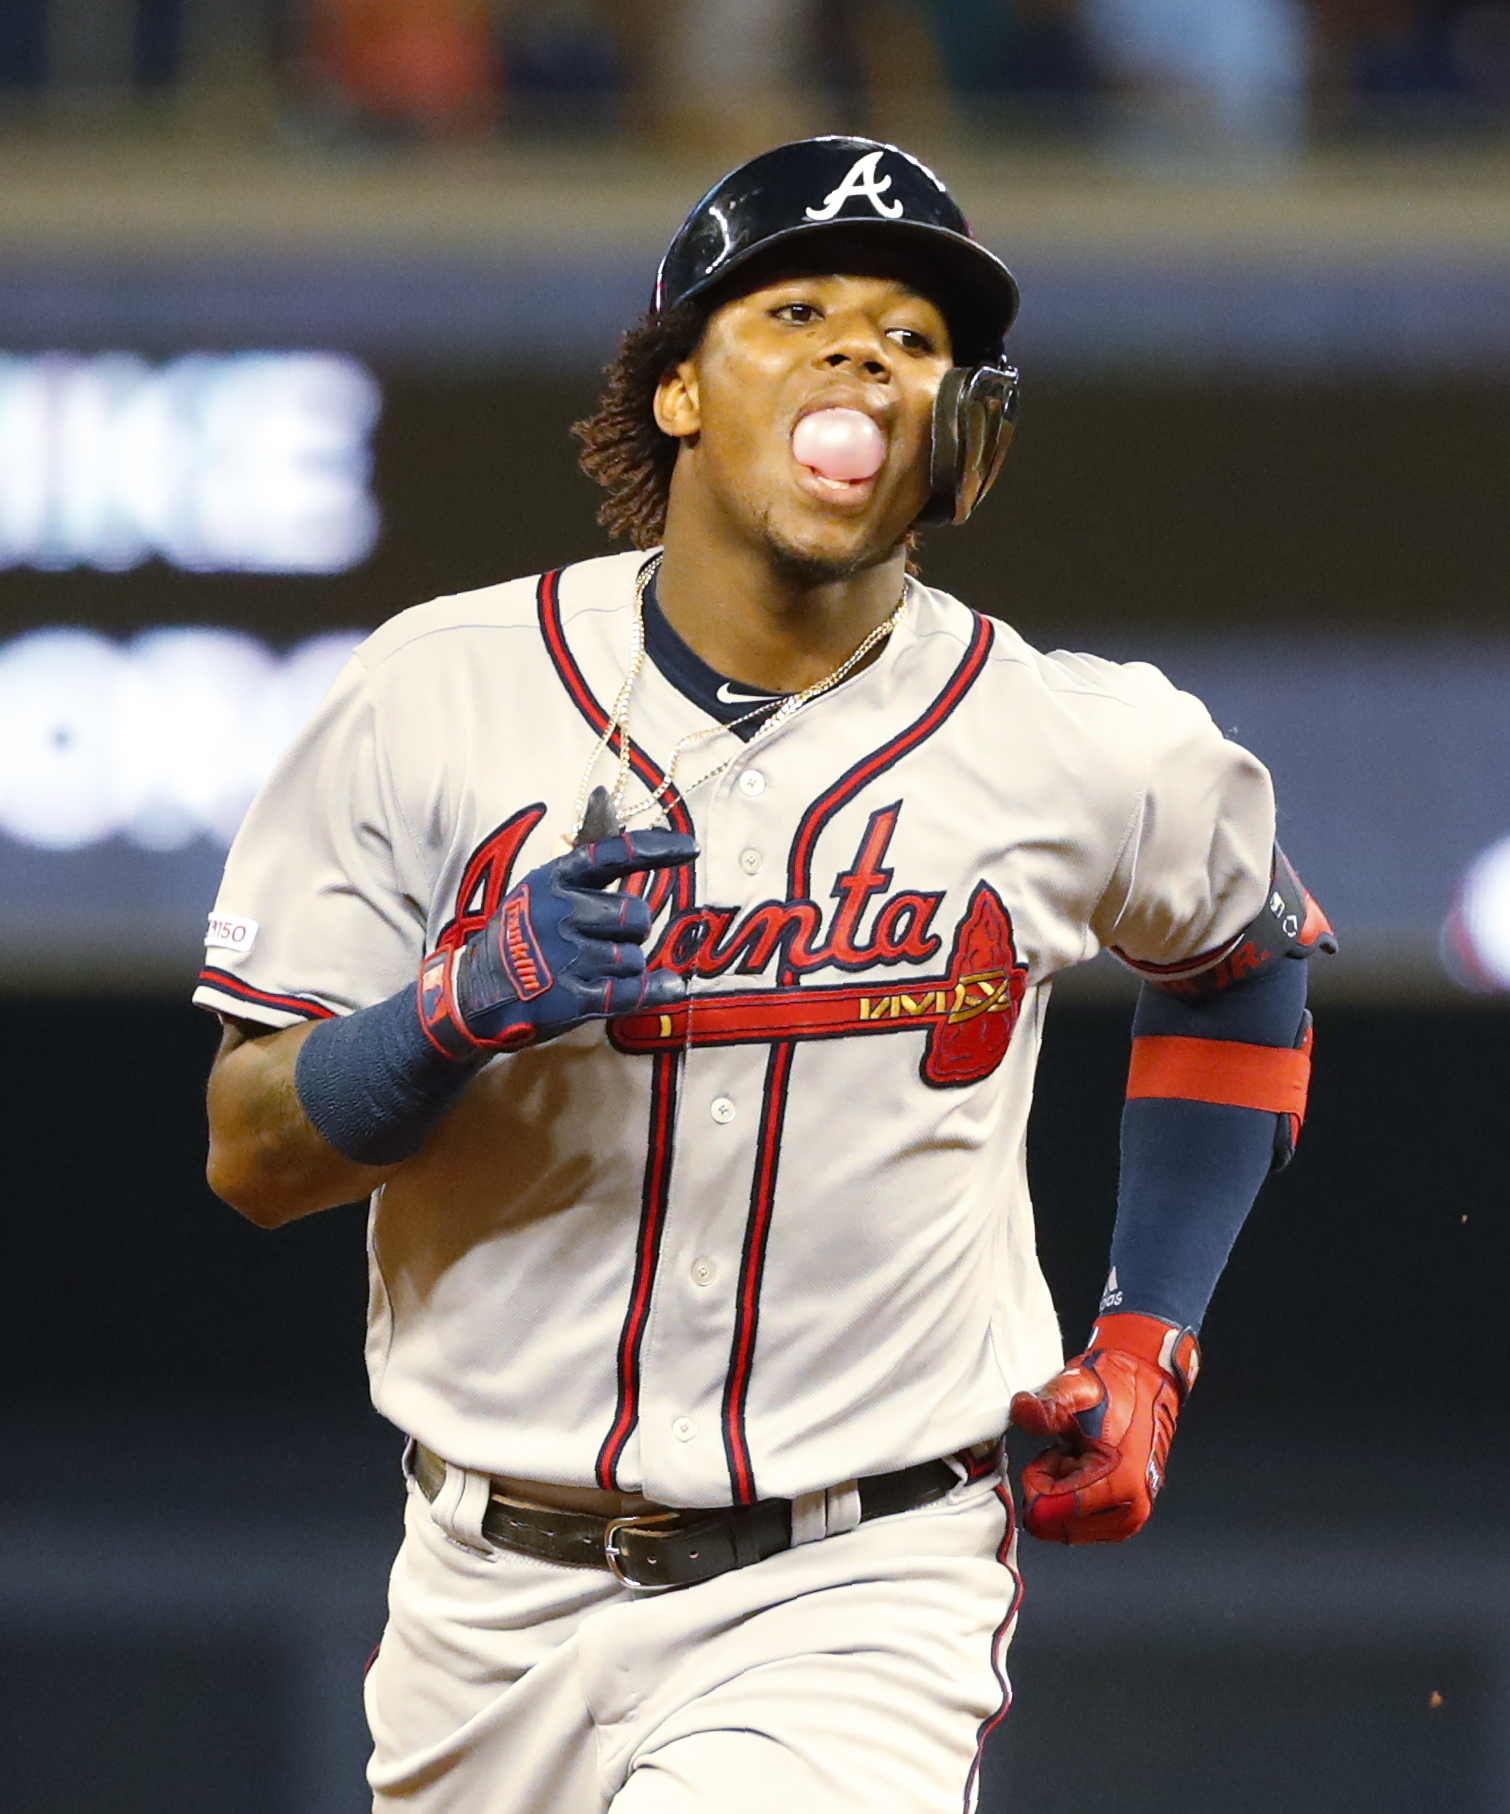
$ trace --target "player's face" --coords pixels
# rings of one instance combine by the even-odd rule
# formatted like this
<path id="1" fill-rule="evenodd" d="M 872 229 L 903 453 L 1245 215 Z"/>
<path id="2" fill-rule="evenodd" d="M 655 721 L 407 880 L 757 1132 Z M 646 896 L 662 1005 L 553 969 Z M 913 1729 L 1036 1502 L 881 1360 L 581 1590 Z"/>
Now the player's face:
<path id="1" fill-rule="evenodd" d="M 740 535 L 755 537 L 781 560 L 826 578 L 859 572 L 885 559 L 896 549 L 927 500 L 933 396 L 952 359 L 948 330 L 939 307 L 903 282 L 888 276 L 801 275 L 775 281 L 726 303 L 712 315 L 696 350 L 662 385 L 656 399 L 660 425 L 683 441 L 673 490 L 693 491 L 697 507 Z M 865 479 L 830 479 L 793 456 L 792 435 L 803 416 L 832 406 L 860 410 L 880 427 L 886 450 L 879 472 Z"/>

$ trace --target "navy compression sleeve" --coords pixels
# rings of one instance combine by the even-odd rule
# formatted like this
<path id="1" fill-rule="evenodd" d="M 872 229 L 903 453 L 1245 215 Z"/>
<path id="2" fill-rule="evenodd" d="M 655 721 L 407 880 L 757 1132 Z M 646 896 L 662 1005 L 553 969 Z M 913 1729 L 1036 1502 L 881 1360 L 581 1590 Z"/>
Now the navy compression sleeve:
<path id="1" fill-rule="evenodd" d="M 346 1016 L 320 1022 L 302 1045 L 295 1061 L 295 1089 L 307 1117 L 323 1138 L 346 1158 L 369 1165 L 392 1165 L 415 1154 L 487 1057 L 485 1052 L 468 1064 L 443 1055 L 424 1033 L 417 1008 L 415 985 L 409 984 L 385 1001 Z"/>
<path id="2" fill-rule="evenodd" d="M 1134 1019 L 1134 1075 L 1152 1095 L 1131 1088 L 1123 1111 L 1121 1171 L 1109 1277 L 1101 1311 L 1141 1311 L 1194 1330 L 1199 1327 L 1219 1276 L 1263 1180 L 1288 1158 L 1298 1124 L 1292 1098 L 1304 1105 L 1302 1042 L 1308 1047 L 1307 962 L 1289 959 L 1205 1001 L 1178 997 L 1145 983 Z M 1241 1106 L 1244 1097 L 1278 1100 L 1263 1074 L 1285 1072 L 1288 1108 Z M 1213 1042 L 1209 1051 L 1191 1041 Z"/>

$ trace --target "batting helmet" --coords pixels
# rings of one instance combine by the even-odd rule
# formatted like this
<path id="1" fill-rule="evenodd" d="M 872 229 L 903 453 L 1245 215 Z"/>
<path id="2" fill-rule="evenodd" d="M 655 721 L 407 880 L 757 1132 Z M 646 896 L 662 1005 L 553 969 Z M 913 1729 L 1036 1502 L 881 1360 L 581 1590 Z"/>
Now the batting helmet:
<path id="1" fill-rule="evenodd" d="M 1017 405 L 1018 372 L 1005 361 L 1004 340 L 1018 309 L 1018 286 L 1003 263 L 971 236 L 967 220 L 937 175 L 897 147 L 862 138 L 831 136 L 793 142 L 764 153 L 724 177 L 688 214 L 659 264 L 653 298 L 656 312 L 709 295 L 758 259 L 766 268 L 779 248 L 821 257 L 821 235 L 874 236 L 878 248 L 895 248 L 945 314 L 960 364 L 949 371 L 939 389 L 934 412 L 930 500 L 918 520 L 963 523 L 997 476 L 1011 441 Z"/>

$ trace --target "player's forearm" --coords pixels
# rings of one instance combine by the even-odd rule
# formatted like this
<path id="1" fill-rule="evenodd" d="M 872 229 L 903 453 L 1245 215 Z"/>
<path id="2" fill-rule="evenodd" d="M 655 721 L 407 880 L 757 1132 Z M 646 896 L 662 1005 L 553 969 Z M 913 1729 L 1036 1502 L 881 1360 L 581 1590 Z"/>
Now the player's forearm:
<path id="1" fill-rule="evenodd" d="M 1162 1049 L 1144 1063 L 1142 1087 L 1159 1093 L 1131 1096 L 1124 1110 L 1118 1216 L 1112 1247 L 1112 1274 L 1100 1309 L 1144 1312 L 1178 1325 L 1198 1329 L 1218 1278 L 1264 1180 L 1288 1156 L 1299 1116 L 1286 1111 L 1295 1073 L 1309 1068 L 1306 1052 L 1298 1047 L 1306 1028 L 1307 965 L 1287 958 L 1269 972 L 1208 1001 L 1181 1001 L 1146 985 L 1134 1025 L 1135 1042 Z M 1253 1106 L 1267 1091 L 1274 1093 L 1271 1107 Z M 1298 1090 L 1298 1108 L 1304 1110 L 1304 1086 Z"/>
<path id="2" fill-rule="evenodd" d="M 485 929 L 459 951 L 440 947 L 425 959 L 417 982 L 353 1013 L 273 1033 L 258 1032 L 245 1023 L 229 1027 L 209 1085 L 211 1148 L 208 1176 L 216 1192 L 260 1226 L 273 1226 L 370 1193 L 424 1146 L 480 1068 L 498 1054 L 558 1037 L 580 1024 L 649 1006 L 670 1007 L 683 997 L 686 984 L 674 971 L 647 972 L 642 947 L 650 932 L 651 912 L 642 895 L 608 892 L 611 884 L 644 872 L 687 864 L 698 852 L 689 834 L 660 829 L 623 833 L 599 789 L 612 826 L 531 872 L 507 895 Z"/>
<path id="3" fill-rule="evenodd" d="M 210 1143 L 206 1177 L 216 1194 L 258 1226 L 272 1228 L 333 1206 L 363 1199 L 397 1169 L 358 1163 L 340 1153 L 323 1138 L 304 1111 L 295 1084 L 295 1067 L 300 1049 L 315 1028 L 314 1022 L 251 1037 L 235 1026 L 228 1026 L 210 1077 L 208 1092 Z"/>
<path id="4" fill-rule="evenodd" d="M 1134 1054 L 1123 1124 L 1122 1165 L 1111 1274 L 1087 1348 L 1039 1390 L 1013 1399 L 1012 1422 L 1053 1445 L 1024 1469 L 1024 1523 L 1031 1535 L 1073 1543 L 1119 1541 L 1142 1527 L 1161 1485 L 1176 1418 L 1199 1368 L 1198 1328 L 1230 1249 L 1266 1176 L 1291 1152 L 1304 1109 L 1310 1045 L 1305 962 L 1284 955 L 1256 975 L 1205 998 L 1172 996 L 1146 983 L 1134 1024 Z"/>

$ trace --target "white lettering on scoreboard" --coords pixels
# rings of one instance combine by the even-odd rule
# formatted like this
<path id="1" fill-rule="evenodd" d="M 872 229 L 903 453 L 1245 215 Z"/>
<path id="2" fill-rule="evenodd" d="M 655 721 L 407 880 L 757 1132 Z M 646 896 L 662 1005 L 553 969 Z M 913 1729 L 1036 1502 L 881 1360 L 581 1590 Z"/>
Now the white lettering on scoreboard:
<path id="1" fill-rule="evenodd" d="M 252 636 L 215 629 L 158 629 L 123 645 L 77 628 L 37 631 L 0 647 L 0 836 L 46 850 L 76 849 L 118 836 L 146 850 L 179 850 L 201 836 L 227 846 L 257 789 L 317 705 L 360 638 L 355 632 L 312 638 L 280 658 Z M 239 948 L 245 948 L 256 928 L 244 922 Z"/>
<path id="2" fill-rule="evenodd" d="M 369 491 L 372 431 L 381 408 L 378 382 L 363 365 L 332 353 L 244 353 L 225 356 L 189 355 L 155 368 L 131 354 L 0 356 L 0 566 L 57 570 L 81 565 L 119 572 L 154 557 L 195 572 L 335 573 L 364 561 L 376 542 L 380 516 Z"/>

